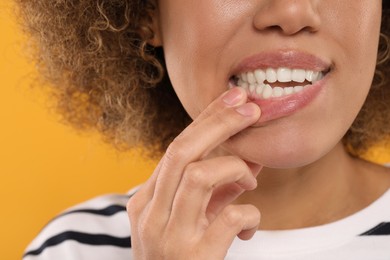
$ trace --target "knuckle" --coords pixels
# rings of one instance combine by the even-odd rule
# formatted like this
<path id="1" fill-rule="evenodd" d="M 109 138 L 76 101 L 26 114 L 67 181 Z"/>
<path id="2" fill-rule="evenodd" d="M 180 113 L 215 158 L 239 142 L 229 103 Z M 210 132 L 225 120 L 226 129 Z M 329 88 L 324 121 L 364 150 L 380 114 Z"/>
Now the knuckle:
<path id="1" fill-rule="evenodd" d="M 207 175 L 207 170 L 202 166 L 198 164 L 191 163 L 186 166 L 183 176 L 183 180 L 188 187 L 193 188 L 198 187 L 205 188 L 209 188 L 210 184 L 209 186 Z"/>
<path id="2" fill-rule="evenodd" d="M 222 213 L 223 215 L 223 221 L 229 226 L 241 226 L 241 224 L 243 217 L 242 213 L 237 208 L 232 205 L 228 205 L 223 211 Z"/>
<path id="3" fill-rule="evenodd" d="M 126 205 L 126 208 L 127 212 L 131 213 L 132 211 L 133 213 L 134 209 L 136 206 L 137 205 L 136 198 L 135 196 L 132 196 L 128 201 Z"/>
<path id="4" fill-rule="evenodd" d="M 126 209 L 130 218 L 134 219 L 140 213 L 142 209 L 143 208 L 138 200 L 138 197 L 134 195 L 128 201 L 126 205 Z"/>
<path id="5" fill-rule="evenodd" d="M 185 142 L 182 137 L 176 137 L 174 141 L 169 145 L 166 151 L 165 156 L 167 162 L 170 163 L 174 164 L 178 162 L 183 161 L 186 157 L 186 147 Z"/>

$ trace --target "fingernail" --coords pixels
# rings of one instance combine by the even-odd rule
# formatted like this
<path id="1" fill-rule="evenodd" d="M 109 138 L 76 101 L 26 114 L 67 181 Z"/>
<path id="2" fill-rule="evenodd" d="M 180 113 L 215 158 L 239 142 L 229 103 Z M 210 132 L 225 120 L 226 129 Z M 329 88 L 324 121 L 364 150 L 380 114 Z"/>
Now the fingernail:
<path id="1" fill-rule="evenodd" d="M 230 106 L 234 106 L 234 105 L 239 103 L 243 96 L 243 92 L 239 89 L 237 88 L 233 88 L 226 93 L 223 98 L 224 103 Z"/>
<path id="2" fill-rule="evenodd" d="M 258 108 L 254 105 L 250 103 L 246 103 L 241 106 L 237 108 L 236 109 L 237 112 L 242 115 L 246 117 L 249 117 L 255 115 L 257 112 Z"/>

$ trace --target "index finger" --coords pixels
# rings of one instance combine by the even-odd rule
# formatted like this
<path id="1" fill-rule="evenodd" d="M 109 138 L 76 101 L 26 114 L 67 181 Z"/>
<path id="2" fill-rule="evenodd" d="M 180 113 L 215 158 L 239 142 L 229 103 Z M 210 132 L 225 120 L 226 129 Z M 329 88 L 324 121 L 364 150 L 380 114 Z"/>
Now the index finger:
<path id="1" fill-rule="evenodd" d="M 233 88 L 210 104 L 195 121 L 180 134 L 170 145 L 164 157 L 156 183 L 154 201 L 152 207 L 159 211 L 161 218 L 161 209 L 165 209 L 169 213 L 185 168 L 189 163 L 200 160 L 206 156 L 211 151 L 228 139 L 242 130 L 257 122 L 260 116 L 260 109 L 256 104 L 250 103 L 246 103 L 247 97 L 245 90 L 238 88 Z"/>

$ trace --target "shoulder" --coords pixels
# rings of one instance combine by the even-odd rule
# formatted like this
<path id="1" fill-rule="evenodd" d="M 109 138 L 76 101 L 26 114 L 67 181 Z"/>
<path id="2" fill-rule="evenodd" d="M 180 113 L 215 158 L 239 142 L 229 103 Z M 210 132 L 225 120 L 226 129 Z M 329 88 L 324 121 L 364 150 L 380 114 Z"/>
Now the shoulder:
<path id="1" fill-rule="evenodd" d="M 127 194 L 113 194 L 101 196 L 92 199 L 68 209 L 48 223 L 26 249 L 23 260 L 41 259 L 39 260 L 49 259 L 129 259 L 130 255 L 130 226 L 126 210 L 126 205 L 129 198 L 136 192 L 137 188 L 132 190 Z"/>

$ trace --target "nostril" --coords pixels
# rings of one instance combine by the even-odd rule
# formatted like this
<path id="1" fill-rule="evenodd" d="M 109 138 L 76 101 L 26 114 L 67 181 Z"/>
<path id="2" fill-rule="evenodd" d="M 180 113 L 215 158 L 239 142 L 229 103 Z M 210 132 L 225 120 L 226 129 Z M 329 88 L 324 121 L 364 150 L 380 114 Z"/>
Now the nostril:
<path id="1" fill-rule="evenodd" d="M 257 31 L 278 33 L 285 35 L 294 35 L 300 33 L 312 33 L 317 31 L 320 27 L 321 21 L 317 5 L 312 1 L 306 1 L 287 0 L 283 1 L 264 1 L 265 3 L 259 6 L 253 18 L 253 24 Z"/>
<path id="2" fill-rule="evenodd" d="M 268 29 L 274 31 L 278 31 L 278 30 L 282 31 L 282 28 L 280 26 L 276 25 L 271 25 L 273 26 L 269 26 Z"/>

